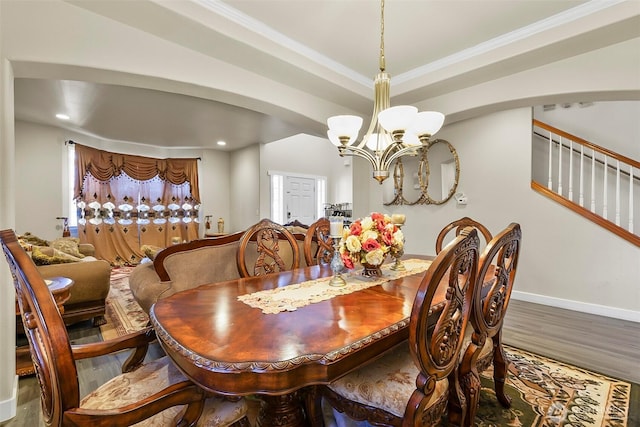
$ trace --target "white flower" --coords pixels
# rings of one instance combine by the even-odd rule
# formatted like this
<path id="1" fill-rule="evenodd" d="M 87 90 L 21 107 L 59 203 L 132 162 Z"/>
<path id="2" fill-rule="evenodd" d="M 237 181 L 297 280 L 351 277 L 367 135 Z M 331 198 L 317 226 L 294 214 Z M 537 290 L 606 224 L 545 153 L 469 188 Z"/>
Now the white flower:
<path id="1" fill-rule="evenodd" d="M 346 240 L 345 241 L 345 245 L 348 251 L 352 253 L 361 251 L 361 243 L 357 236 L 348 236 Z"/>
<path id="2" fill-rule="evenodd" d="M 399 228 L 393 235 L 393 240 L 392 244 L 397 247 L 398 250 L 402 249 L 404 245 L 404 236 L 401 230 Z"/>
<path id="3" fill-rule="evenodd" d="M 369 217 L 366 217 L 361 220 L 361 224 L 363 231 L 370 230 L 371 230 L 374 224 L 373 220 Z"/>
<path id="4" fill-rule="evenodd" d="M 370 239 L 378 240 L 378 232 L 377 232 L 373 230 L 366 230 L 368 231 L 364 231 L 361 235 L 361 241 L 364 242 Z"/>
<path id="5" fill-rule="evenodd" d="M 365 259 L 368 264 L 375 265 L 380 265 L 384 261 L 385 255 L 385 254 L 382 249 L 377 249 L 370 252 L 369 252 L 365 255 Z"/>

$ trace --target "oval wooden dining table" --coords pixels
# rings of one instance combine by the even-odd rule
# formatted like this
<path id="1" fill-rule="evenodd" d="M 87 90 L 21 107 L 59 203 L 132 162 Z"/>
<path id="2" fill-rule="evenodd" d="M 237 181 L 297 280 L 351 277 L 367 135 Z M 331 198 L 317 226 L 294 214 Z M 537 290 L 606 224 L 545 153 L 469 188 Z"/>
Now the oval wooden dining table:
<path id="1" fill-rule="evenodd" d="M 240 300 L 241 296 L 332 276 L 329 266 L 313 266 L 284 272 L 205 285 L 178 293 L 160 300 L 151 308 L 150 317 L 162 347 L 186 376 L 206 390 L 230 396 L 257 395 L 263 402 L 257 421 L 259 426 L 304 426 L 310 424 L 304 409 L 302 390 L 313 390 L 307 386 L 328 383 L 373 360 L 408 338 L 408 326 L 413 302 L 424 272 L 386 281 L 381 284 L 286 311 L 265 314 L 260 308 L 255 308 Z M 422 256 L 423 261 L 433 259 Z M 404 257 L 419 258 L 414 255 Z"/>

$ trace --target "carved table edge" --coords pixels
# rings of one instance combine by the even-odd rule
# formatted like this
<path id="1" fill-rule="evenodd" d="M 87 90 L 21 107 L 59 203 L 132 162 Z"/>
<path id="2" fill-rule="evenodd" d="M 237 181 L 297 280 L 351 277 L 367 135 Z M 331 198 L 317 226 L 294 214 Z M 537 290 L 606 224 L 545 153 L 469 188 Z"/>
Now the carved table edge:
<path id="1" fill-rule="evenodd" d="M 377 332 L 339 349 L 330 352 L 324 355 L 320 354 L 309 354 L 278 362 L 255 361 L 239 362 L 230 362 L 212 361 L 188 349 L 179 343 L 158 323 L 152 315 L 151 321 L 158 338 L 171 349 L 189 360 L 195 365 L 209 370 L 226 372 L 287 371 L 294 367 L 308 363 L 320 361 L 321 364 L 332 363 L 357 350 L 394 333 L 409 326 L 409 318 L 404 319 Z"/>

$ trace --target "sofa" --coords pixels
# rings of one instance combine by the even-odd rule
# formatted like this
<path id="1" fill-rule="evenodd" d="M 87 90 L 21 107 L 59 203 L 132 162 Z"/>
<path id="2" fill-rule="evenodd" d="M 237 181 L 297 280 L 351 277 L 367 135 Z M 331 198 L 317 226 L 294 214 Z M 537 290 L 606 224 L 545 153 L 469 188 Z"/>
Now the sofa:
<path id="1" fill-rule="evenodd" d="M 129 285 L 134 298 L 145 312 L 149 313 L 151 306 L 160 299 L 181 291 L 194 288 L 200 285 L 236 279 L 241 277 L 237 266 L 236 257 L 244 231 L 218 237 L 197 240 L 172 246 L 158 252 L 153 258 L 152 262 L 143 263 L 134 268 L 129 279 Z M 304 233 L 293 233 L 298 245 L 300 257 L 299 267 L 306 267 L 303 253 Z M 249 249 L 247 263 L 252 264 L 258 256 L 256 252 Z M 291 254 L 285 251 L 280 254 L 286 263 Z M 280 248 L 287 248 L 284 243 Z"/>
<path id="2" fill-rule="evenodd" d="M 67 277 L 74 281 L 69 300 L 64 303 L 63 317 L 65 324 L 69 325 L 90 319 L 95 327 L 105 323 L 105 301 L 110 289 L 110 282 L 111 266 L 107 261 L 94 258 L 95 248 L 90 244 L 80 244 L 76 238 L 64 238 L 47 241 L 27 233 L 19 237 L 19 240 L 27 252 L 31 253 L 38 270 L 44 279 L 55 277 Z"/>

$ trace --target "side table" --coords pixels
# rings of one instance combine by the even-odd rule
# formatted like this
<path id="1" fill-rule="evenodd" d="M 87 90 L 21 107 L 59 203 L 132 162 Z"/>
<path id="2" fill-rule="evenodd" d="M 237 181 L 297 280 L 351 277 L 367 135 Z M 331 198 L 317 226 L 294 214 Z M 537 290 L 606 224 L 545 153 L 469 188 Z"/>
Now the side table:
<path id="1" fill-rule="evenodd" d="M 63 304 L 69 300 L 70 296 L 70 291 L 74 283 L 72 279 L 64 277 L 54 277 L 45 280 L 61 314 L 63 314 L 64 310 Z M 24 346 L 16 346 L 16 375 L 21 376 L 31 375 L 36 373 L 31 360 L 29 345 Z M 17 299 L 16 300 L 16 335 L 25 332 Z"/>

